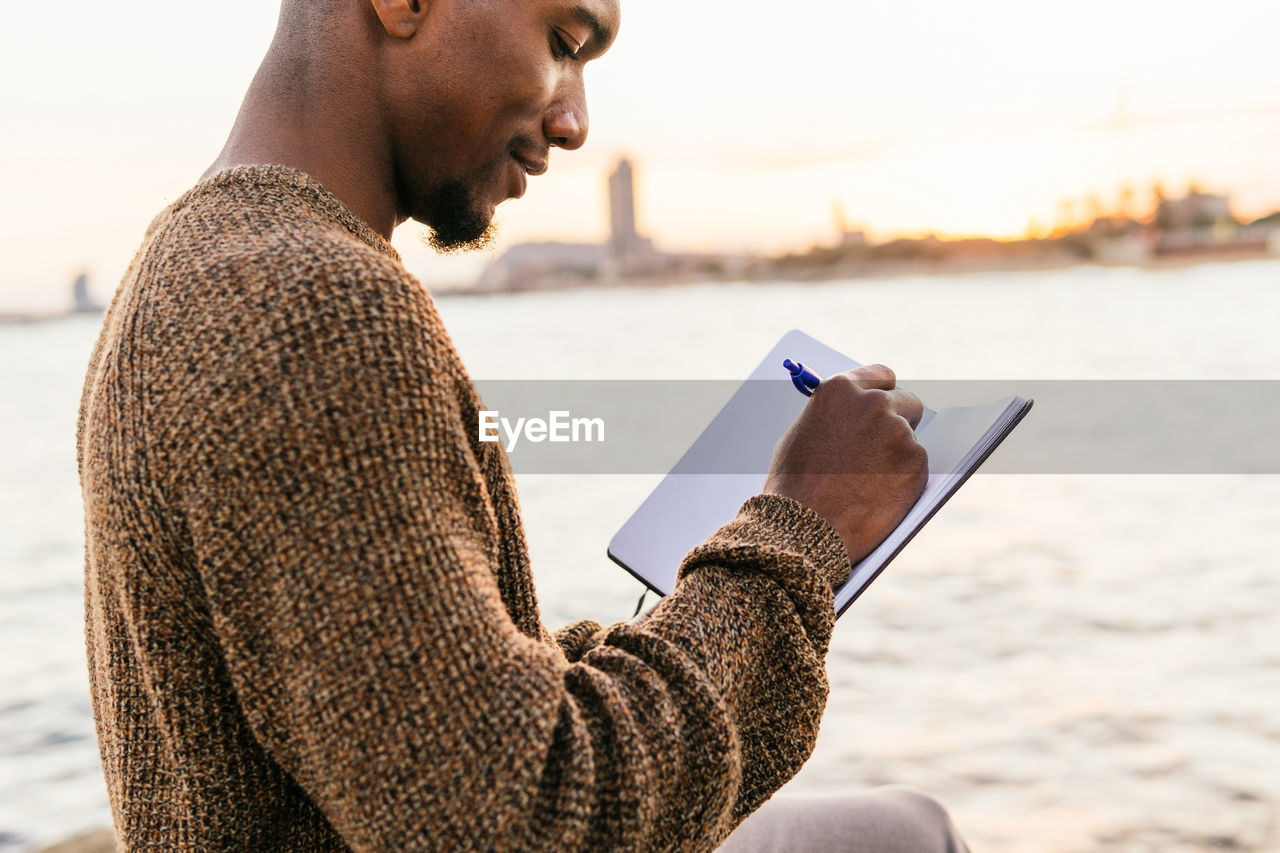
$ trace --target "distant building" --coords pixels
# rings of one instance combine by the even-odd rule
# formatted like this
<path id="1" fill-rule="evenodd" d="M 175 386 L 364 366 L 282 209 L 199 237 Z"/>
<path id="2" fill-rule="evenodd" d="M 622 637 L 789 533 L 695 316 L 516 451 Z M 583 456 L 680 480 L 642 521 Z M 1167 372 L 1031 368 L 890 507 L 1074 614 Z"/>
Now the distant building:
<path id="1" fill-rule="evenodd" d="M 847 248 L 859 248 L 869 246 L 869 240 L 868 236 L 864 230 L 852 230 L 846 228 L 840 232 L 840 246 Z"/>
<path id="2" fill-rule="evenodd" d="M 1227 195 L 1204 193 L 1193 187 L 1185 197 L 1174 199 L 1158 198 L 1155 221 L 1154 225 L 1163 231 L 1185 231 L 1235 225 L 1236 221 L 1230 210 L 1230 201 Z"/>
<path id="3" fill-rule="evenodd" d="M 621 258 L 634 254 L 639 237 L 635 221 L 634 176 L 630 162 L 623 158 L 608 178 L 608 184 L 610 207 L 610 232 L 609 247 L 610 253 L 616 257 Z"/>
<path id="4" fill-rule="evenodd" d="M 71 308 L 53 311 L 20 312 L 0 311 L 0 324 L 21 323 L 31 323 L 49 321 L 76 314 L 100 314 L 104 310 L 103 306 L 92 298 L 89 292 L 89 280 L 87 274 L 81 273 L 73 280 L 71 288 L 72 303 Z"/>
<path id="5" fill-rule="evenodd" d="M 72 311 L 76 313 L 99 313 L 103 311 L 103 306 L 95 301 L 89 293 L 88 285 L 89 281 L 87 274 L 81 272 L 75 279 L 72 286 L 73 306 Z"/>
<path id="6" fill-rule="evenodd" d="M 579 284 L 597 278 L 606 256 L 606 248 L 598 244 L 585 244 L 554 242 L 540 242 L 514 245 L 486 268 L 475 286 L 476 292 L 514 291 Z"/>
<path id="7" fill-rule="evenodd" d="M 864 230 L 850 227 L 845 214 L 843 203 L 838 199 L 832 202 L 832 213 L 833 221 L 838 238 L 838 246 L 845 248 L 866 248 L 869 244 L 868 236 Z"/>
<path id="8" fill-rule="evenodd" d="M 1142 266 L 1150 261 L 1154 247 L 1152 241 L 1139 231 L 1122 234 L 1104 235 L 1093 239 L 1090 245 L 1093 258 L 1098 264 L 1117 266 Z"/>
<path id="9" fill-rule="evenodd" d="M 636 224 L 634 174 L 630 161 L 623 157 L 609 176 L 608 181 L 610 216 L 610 235 L 608 245 L 608 272 L 623 275 L 652 271 L 659 258 L 650 240 L 641 236 L 638 232 Z"/>
<path id="10" fill-rule="evenodd" d="M 755 261 L 750 256 L 715 253 L 665 253 L 655 248 L 651 240 L 639 233 L 636 223 L 635 176 L 630 162 L 624 157 L 608 176 L 609 212 L 609 238 L 604 244 L 549 242 L 521 244 L 512 247 L 489 265 L 471 290 L 477 293 L 559 288 L 589 283 L 625 280 L 722 279 L 745 274 Z"/>

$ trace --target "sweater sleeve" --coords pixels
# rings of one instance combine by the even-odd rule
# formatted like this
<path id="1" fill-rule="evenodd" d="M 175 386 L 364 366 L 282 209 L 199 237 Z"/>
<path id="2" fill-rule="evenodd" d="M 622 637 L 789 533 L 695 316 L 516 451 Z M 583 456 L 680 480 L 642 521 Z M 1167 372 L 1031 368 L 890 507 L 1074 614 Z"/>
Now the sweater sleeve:
<path id="1" fill-rule="evenodd" d="M 812 749 L 827 691 L 822 661 L 833 622 L 831 580 L 847 563 L 837 536 L 819 517 L 785 498 L 759 497 L 684 562 L 677 590 L 638 625 L 579 626 L 561 638 L 567 653 L 516 629 L 502 601 L 500 530 L 459 406 L 448 348 L 428 298 L 389 266 L 381 275 L 349 275 L 338 263 L 312 273 L 302 284 L 263 286 L 263 306 L 207 320 L 218 330 L 194 335 L 190 351 L 167 353 L 174 375 L 152 404 L 152 416 L 164 422 L 163 493 L 183 520 L 241 712 L 261 746 L 297 782 L 353 850 L 488 849 L 519 850 L 709 850 L 798 769 Z"/>
<path id="2" fill-rule="evenodd" d="M 599 644 L 603 639 L 608 630 L 593 620 L 578 620 L 555 631 L 552 637 L 560 647 L 569 663 L 578 661 L 584 653 Z"/>

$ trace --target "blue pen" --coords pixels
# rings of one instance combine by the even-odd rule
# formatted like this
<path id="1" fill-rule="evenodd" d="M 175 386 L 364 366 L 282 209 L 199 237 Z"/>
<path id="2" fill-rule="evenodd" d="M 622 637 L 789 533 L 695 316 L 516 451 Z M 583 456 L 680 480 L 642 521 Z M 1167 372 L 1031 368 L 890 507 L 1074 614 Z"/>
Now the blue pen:
<path id="1" fill-rule="evenodd" d="M 795 362 L 790 359 L 784 359 L 783 366 L 789 371 L 794 387 L 807 397 L 811 396 L 822 380 L 819 376 L 808 369 L 801 363 Z"/>

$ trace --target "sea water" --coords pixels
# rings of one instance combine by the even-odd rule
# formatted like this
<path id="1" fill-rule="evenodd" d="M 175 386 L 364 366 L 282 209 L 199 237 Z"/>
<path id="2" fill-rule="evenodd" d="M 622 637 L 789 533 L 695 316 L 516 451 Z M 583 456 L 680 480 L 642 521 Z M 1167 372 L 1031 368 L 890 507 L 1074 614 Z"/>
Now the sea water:
<path id="1" fill-rule="evenodd" d="M 976 851 L 1280 850 L 1280 570 L 1280 476 L 1071 476 L 1049 473 L 974 477 L 838 623 L 829 657 L 830 699 L 814 757 L 789 786 L 790 791 L 852 790 L 885 783 L 915 784 L 943 800 Z M 860 360 L 887 362 L 905 379 L 1280 379 L 1280 262 L 1258 261 L 1151 271 L 1081 267 L 1054 271 L 887 278 L 812 284 L 778 282 L 605 289 L 438 300 L 440 311 L 472 376 L 478 379 L 741 378 L 787 329 L 799 328 Z M 75 407 L 98 320 L 76 317 L 39 324 L 0 327 L 0 814 L 0 852 L 13 853 L 110 820 L 93 731 L 83 647 L 82 520 L 74 457 Z M 606 622 L 630 617 L 641 588 L 603 555 L 609 537 L 655 484 L 658 476 L 598 477 L 520 476 L 519 488 L 544 618 L 552 626 L 585 616 Z"/>

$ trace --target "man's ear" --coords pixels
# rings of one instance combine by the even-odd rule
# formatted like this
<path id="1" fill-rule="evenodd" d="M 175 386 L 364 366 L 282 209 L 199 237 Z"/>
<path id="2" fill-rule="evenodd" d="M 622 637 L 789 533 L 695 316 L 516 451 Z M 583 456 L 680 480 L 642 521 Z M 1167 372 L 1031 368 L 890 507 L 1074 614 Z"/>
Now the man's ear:
<path id="1" fill-rule="evenodd" d="M 406 39 L 411 37 L 417 32 L 433 0 L 370 0 L 377 17 L 388 34 L 396 38 Z"/>

